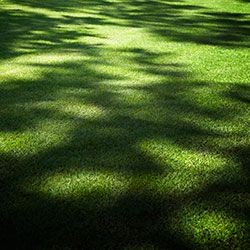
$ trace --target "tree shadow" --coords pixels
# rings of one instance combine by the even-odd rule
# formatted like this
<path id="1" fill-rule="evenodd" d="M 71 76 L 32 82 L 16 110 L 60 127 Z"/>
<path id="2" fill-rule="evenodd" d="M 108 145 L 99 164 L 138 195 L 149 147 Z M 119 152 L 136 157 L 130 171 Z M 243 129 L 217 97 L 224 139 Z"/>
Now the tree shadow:
<path id="1" fill-rule="evenodd" d="M 19 47 L 25 47 L 27 51 L 35 51 L 41 49 L 54 49 L 62 47 L 66 49 L 80 48 L 76 38 L 82 36 L 86 37 L 98 35 L 91 32 L 91 27 L 95 25 L 107 25 L 131 27 L 143 28 L 156 35 L 170 41 L 228 47 L 249 47 L 249 36 L 250 32 L 248 15 L 243 13 L 234 13 L 218 11 L 201 6 L 193 5 L 184 1 L 117 1 L 113 2 L 101 1 L 84 1 L 84 3 L 79 3 L 79 1 L 61 1 L 56 4 L 50 1 L 41 2 L 24 0 L 16 2 L 13 0 L 11 2 L 19 4 L 17 8 L 27 7 L 34 7 L 34 13 L 30 9 L 24 10 L 16 9 L 4 10 L 1 16 L 2 29 L 1 54 L 10 56 L 13 52 L 15 56 L 18 52 L 11 51 L 11 45 L 14 43 L 27 44 Z M 57 14 L 67 10 L 75 11 L 76 8 L 80 9 L 81 16 L 64 14 Z M 67 27 L 64 25 L 78 25 L 80 29 L 71 31 L 61 27 Z M 67 42 L 67 47 L 64 39 L 70 39 L 71 42 Z M 46 31 L 47 32 L 39 34 L 39 31 Z M 89 16 L 82 16 L 86 12 Z M 45 12 L 52 11 L 52 14 Z"/>
<path id="2" fill-rule="evenodd" d="M 244 115 L 245 110 L 236 108 L 238 104 L 248 105 L 247 87 L 222 83 L 220 97 L 236 103 L 230 106 L 225 105 L 220 108 L 209 105 L 201 105 L 197 100 L 205 89 L 220 85 L 207 82 L 194 82 L 185 65 L 173 61 L 166 64 L 157 63 L 157 58 L 168 55 L 137 48 L 116 51 L 141 68 L 141 72 L 161 79 L 137 86 L 107 85 L 105 81 L 118 81 L 126 78 L 112 72 L 104 73 L 98 70 L 97 63 L 109 65 L 105 60 L 98 60 L 104 52 L 115 53 L 102 45 L 76 42 L 79 36 L 98 36 L 87 27 L 95 25 L 113 24 L 135 27 L 145 27 L 155 34 L 181 42 L 205 44 L 212 38 L 212 45 L 239 47 L 249 46 L 243 42 L 248 31 L 244 15 L 238 14 L 207 12 L 202 7 L 186 4 L 182 1 L 132 1 L 115 3 L 103 1 L 84 1 L 83 7 L 98 12 L 98 17 L 74 17 L 66 15 L 62 18 L 23 12 L 23 16 L 16 17 L 17 10 L 7 12 L 4 19 L 13 34 L 4 38 L 2 58 L 13 58 L 25 53 L 29 54 L 52 50 L 76 53 L 89 57 L 78 61 L 71 60 L 61 63 L 41 62 L 31 62 L 26 65 L 43 69 L 37 80 L 13 80 L 0 87 L 1 132 L 8 135 L 12 133 L 18 137 L 8 141 L 0 157 L 1 174 L 0 211 L 1 244 L 9 248 L 74 249 L 148 249 L 194 249 L 198 247 L 225 247 L 225 241 L 219 239 L 206 242 L 194 242 L 192 236 L 186 237 L 181 224 L 172 225 L 171 221 L 181 209 L 203 203 L 211 209 L 226 211 L 237 218 L 250 219 L 246 205 L 240 208 L 238 200 L 228 207 L 233 198 L 229 194 L 249 194 L 249 146 L 236 147 L 231 145 L 231 138 L 239 139 L 242 135 L 216 128 L 226 123 L 237 125 L 237 116 Z M 197 159 L 201 156 L 220 155 L 243 171 L 228 182 L 227 168 L 227 160 L 225 169 L 208 172 L 202 168 L 206 161 Z M 56 11 L 78 8 L 80 3 L 65 1 L 40 3 L 36 1 L 20 1 L 26 5 Z M 24 146 L 41 134 L 41 141 L 34 141 L 34 147 L 44 145 L 39 151 L 20 153 L 7 148 L 18 148 L 18 143 Z M 189 27 L 192 22 L 204 32 L 185 36 L 180 29 L 167 35 L 167 27 Z M 87 28 L 79 31 L 60 30 L 57 25 L 78 24 Z M 24 44 L 26 52 L 12 51 L 12 45 L 18 40 Z M 164 186 L 169 180 L 172 187 L 163 193 L 157 189 L 157 179 Z M 183 178 L 178 176 L 180 168 L 190 167 L 190 176 Z M 183 9 L 201 13 L 198 17 L 183 17 Z M 189 181 L 190 185 L 187 192 L 178 187 L 179 182 Z M 237 235 L 225 240 L 237 246 L 239 240 Z M 18 136 L 31 132 L 31 136 L 20 142 Z M 54 142 L 51 138 L 53 133 L 65 136 Z M 33 32 L 33 25 L 38 30 L 47 31 L 41 36 Z M 26 36 L 18 29 L 25 25 Z M 154 145 L 163 141 L 158 151 Z M 204 121 L 209 121 L 212 126 L 205 126 Z M 223 37 L 231 31 L 232 37 Z M 172 182 L 177 174 L 178 183 Z M 192 165 L 198 168 L 193 174 Z M 160 151 L 167 155 L 155 155 Z M 7 29 L 3 24 L 1 31 Z M 70 38 L 73 42 L 64 42 Z M 239 185 L 237 180 L 244 180 Z M 104 183 L 99 188 L 98 182 Z M 183 154 L 184 160 L 179 159 Z M 34 135 L 33 131 L 40 131 Z"/>
<path id="3" fill-rule="evenodd" d="M 250 104 L 250 97 L 249 99 L 250 93 L 250 89 L 248 85 L 241 85 L 237 84 L 239 85 L 233 85 L 231 89 L 226 93 L 226 97 L 228 97 L 242 104 L 242 103 L 248 105 Z"/>
<path id="4" fill-rule="evenodd" d="M 153 247 L 157 249 L 184 249 L 195 248 L 190 239 L 182 238 L 179 232 L 174 231 L 168 223 L 178 210 L 197 200 L 201 203 L 205 203 L 215 209 L 219 208 L 227 198 L 231 200 L 227 189 L 223 182 L 223 177 L 209 186 L 201 187 L 201 191 L 193 189 L 192 194 L 171 195 L 166 193 L 162 194 L 155 193 L 150 187 L 151 178 L 161 178 L 175 171 L 173 166 L 159 163 L 136 147 L 139 142 L 144 140 L 167 139 L 184 149 L 210 153 L 218 151 L 224 152 L 225 156 L 232 155 L 237 158 L 242 167 L 247 168 L 248 160 L 248 150 L 231 149 L 227 152 L 212 144 L 201 146 L 201 141 L 210 137 L 223 139 L 228 136 L 185 121 L 189 114 L 201 115 L 200 121 L 206 117 L 216 120 L 231 119 L 229 110 L 222 115 L 220 110 L 211 110 L 199 107 L 194 101 L 192 94 L 194 90 L 209 85 L 209 83 L 183 83 L 174 81 L 143 87 L 125 87 L 126 91 L 135 90 L 154 97 L 149 103 L 142 100 L 133 105 L 125 102 L 119 95 L 124 91 L 124 87 L 117 87 L 116 91 L 112 91 L 108 88 L 101 89 L 94 84 L 83 86 L 74 82 L 57 84 L 55 88 L 44 88 L 44 83 L 42 79 L 36 90 L 40 95 L 35 98 L 37 103 L 49 94 L 53 98 L 53 91 L 57 92 L 59 88 L 66 89 L 88 89 L 88 93 L 70 96 L 69 100 L 76 99 L 103 108 L 108 111 L 105 117 L 93 120 L 62 112 L 56 109 L 47 110 L 43 109 L 36 113 L 30 108 L 25 112 L 18 111 L 19 115 L 18 120 L 21 125 L 14 130 L 24 131 L 35 125 L 39 121 L 51 119 L 73 122 L 74 126 L 69 134 L 67 142 L 52 147 L 30 156 L 17 157 L 10 154 L 1 154 L 1 181 L 2 185 L 1 196 L 6 201 L 1 203 L 2 219 L 1 217 L 2 240 L 11 247 L 15 244 L 21 245 L 25 248 L 40 246 L 42 248 L 57 248 L 68 247 L 74 249 L 88 248 L 93 249 L 121 249 L 125 247 Z M 52 197 L 49 193 L 26 189 L 27 183 L 41 179 L 58 174 L 62 176 L 79 171 L 94 173 L 105 172 L 124 176 L 130 180 L 125 189 L 118 197 L 114 197 L 104 190 L 94 189 L 87 192 Z M 10 98 L 6 91 L 3 96 L 10 102 L 22 104 L 29 100 L 18 99 L 17 94 Z M 236 211 L 234 205 L 226 208 L 235 216 L 247 216 L 246 211 L 241 209 Z M 21 81 L 17 91 L 20 96 L 31 88 L 32 82 L 25 86 Z M 28 125 L 23 121 L 24 117 L 28 119 L 35 116 L 33 123 Z M 104 76 L 96 74 L 94 78 L 99 79 L 99 86 Z M 231 183 L 229 188 L 233 194 L 238 192 Z M 12 110 L 5 116 L 5 120 L 11 120 Z M 241 192 L 248 192 L 247 186 L 241 185 Z M 133 115 L 139 111 L 143 111 L 141 118 Z M 145 65 L 150 68 L 155 66 L 145 60 Z M 135 50 L 133 59 L 137 60 L 138 50 Z M 216 200 L 219 193 L 225 198 Z M 216 241 L 214 246 L 224 246 Z M 33 185 L 42 185 L 35 181 Z M 48 187 L 53 189 L 53 183 Z M 70 68 L 75 66 L 66 64 Z M 240 188 L 236 182 L 235 187 Z M 44 79 L 49 79 L 45 74 Z"/>

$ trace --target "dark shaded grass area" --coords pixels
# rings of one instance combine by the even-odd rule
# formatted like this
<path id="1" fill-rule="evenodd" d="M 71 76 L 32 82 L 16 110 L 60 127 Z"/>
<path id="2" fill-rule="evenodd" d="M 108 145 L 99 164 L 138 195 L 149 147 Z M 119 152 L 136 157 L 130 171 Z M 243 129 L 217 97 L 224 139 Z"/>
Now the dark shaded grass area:
<path id="1" fill-rule="evenodd" d="M 181 1 L 141 1 L 123 2 L 119 4 L 103 1 L 86 1 L 82 4 L 78 1 L 39 2 L 33 1 L 17 1 L 18 4 L 61 11 L 80 6 L 99 11 L 100 18 L 74 18 L 67 16 L 62 20 L 37 14 L 26 13 L 21 10 L 0 11 L 0 56 L 2 61 L 21 55 L 56 49 L 61 51 L 87 54 L 94 59 L 85 64 L 67 63 L 43 66 L 55 69 L 55 73 L 44 74 L 37 81 L 17 80 L 7 85 L 2 85 L 0 91 L 0 102 L 1 112 L 0 129 L 5 132 L 24 131 L 33 127 L 40 121 L 47 119 L 73 123 L 75 127 L 71 132 L 70 139 L 64 144 L 53 147 L 32 156 L 15 156 L 2 153 L 0 163 L 2 173 L 0 194 L 1 200 L 0 211 L 1 245 L 6 244 L 7 248 L 26 249 L 60 249 L 64 248 L 77 249 L 122 249 L 136 246 L 141 247 L 148 245 L 160 249 L 191 249 L 199 247 L 168 226 L 168 222 L 175 215 L 175 211 L 196 202 L 217 209 L 222 209 L 237 217 L 249 220 L 249 207 L 230 204 L 230 194 L 249 193 L 249 147 L 232 147 L 222 148 L 205 142 L 206 138 L 225 138 L 229 135 L 201 128 L 183 119 L 183 114 L 194 114 L 217 121 L 230 121 L 238 105 L 245 105 L 248 109 L 250 89 L 248 85 L 227 84 L 225 92 L 221 93 L 221 98 L 235 102 L 234 106 L 225 107 L 215 110 L 199 106 L 190 98 L 184 98 L 205 86 L 212 88 L 220 88 L 220 83 L 213 87 L 214 83 L 186 81 L 187 71 L 184 65 L 172 63 L 170 71 L 167 65 L 157 65 L 150 60 L 158 56 L 138 48 L 130 50 L 135 62 L 145 67 L 151 74 L 164 76 L 172 79 L 146 86 L 124 87 L 124 91 L 135 90 L 147 93 L 154 97 L 153 103 L 140 102 L 130 105 L 117 97 L 123 88 L 119 86 L 112 89 L 104 84 L 104 80 L 119 80 L 119 77 L 94 71 L 90 64 L 95 64 L 105 48 L 100 44 L 94 45 L 73 43 L 65 43 L 64 39 L 73 39 L 79 36 L 96 36 L 91 30 L 67 31 L 58 29 L 58 25 L 69 23 L 81 24 L 86 26 L 108 24 L 132 27 L 147 27 L 152 33 L 174 41 L 213 45 L 231 48 L 249 47 L 249 22 L 244 14 L 211 12 L 203 7 L 181 4 Z M 236 179 L 229 182 L 222 178 L 198 191 L 177 196 L 156 194 L 151 190 L 137 191 L 132 182 L 126 192 L 120 196 L 116 202 L 106 208 L 97 203 L 104 194 L 96 192 L 69 198 L 54 198 L 38 193 L 26 192 L 19 187 L 27 180 L 55 172 L 68 172 L 72 166 L 79 170 L 118 172 L 135 176 L 158 176 L 171 170 L 171 166 L 163 168 L 149 157 L 136 149 L 135 144 L 142 139 L 166 138 L 182 148 L 214 153 L 218 151 L 222 154 L 235 160 L 241 167 L 242 183 Z M 71 94 L 70 98 L 96 105 L 110 111 L 105 118 L 97 120 L 89 120 L 64 114 L 57 110 L 31 107 L 23 110 L 22 104 L 56 100 L 59 89 L 88 90 L 87 94 Z M 210 249 L 237 247 L 247 249 L 249 243 L 244 234 L 240 243 L 233 239 L 226 245 L 218 241 L 210 242 Z M 156 118 L 152 121 L 135 118 L 131 113 L 145 109 L 152 113 L 157 110 Z M 28 52 L 19 52 L 12 49 L 16 41 L 22 41 Z M 39 29 L 45 32 L 41 39 L 51 42 L 51 45 L 39 44 L 40 36 L 31 32 Z M 84 79 L 80 81 L 69 78 L 78 67 Z M 185 17 L 181 14 L 183 10 L 196 10 L 198 15 Z M 124 131 L 124 133 L 104 134 L 98 132 L 103 128 L 107 128 L 111 131 Z M 195 33 L 189 32 L 189 26 L 199 28 L 200 32 Z M 128 5 L 137 8 L 133 11 L 127 10 Z"/>

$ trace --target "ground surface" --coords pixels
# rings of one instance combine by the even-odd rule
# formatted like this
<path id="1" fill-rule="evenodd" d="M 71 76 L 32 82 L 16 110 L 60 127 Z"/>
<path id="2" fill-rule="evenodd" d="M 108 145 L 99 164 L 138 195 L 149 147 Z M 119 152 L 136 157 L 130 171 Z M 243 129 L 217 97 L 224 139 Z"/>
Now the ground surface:
<path id="1" fill-rule="evenodd" d="M 0 0 L 0 215 L 1 245 L 7 242 L 7 249 L 18 244 L 18 249 L 213 249 L 249 249 L 250 167 L 250 38 L 250 5 L 247 1 L 233 0 L 151 0 L 57 0 Z"/>

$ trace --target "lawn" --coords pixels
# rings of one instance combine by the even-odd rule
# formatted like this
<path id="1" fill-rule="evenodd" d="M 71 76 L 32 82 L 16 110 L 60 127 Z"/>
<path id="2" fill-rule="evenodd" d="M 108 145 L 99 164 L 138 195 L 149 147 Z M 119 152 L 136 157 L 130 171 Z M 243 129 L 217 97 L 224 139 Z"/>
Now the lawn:
<path id="1" fill-rule="evenodd" d="M 250 3 L 246 0 L 42 0 L 0 0 L 0 245 L 7 249 L 134 249 L 170 249 L 174 250 L 191 249 L 250 249 L 250 35 Z"/>

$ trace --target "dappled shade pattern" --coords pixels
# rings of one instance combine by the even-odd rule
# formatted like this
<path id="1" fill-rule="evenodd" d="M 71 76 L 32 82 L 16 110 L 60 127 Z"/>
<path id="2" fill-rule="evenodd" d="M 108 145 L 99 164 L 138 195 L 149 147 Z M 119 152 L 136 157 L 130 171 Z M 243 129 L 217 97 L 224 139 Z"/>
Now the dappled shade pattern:
<path id="1" fill-rule="evenodd" d="M 207 1 L 174 1 L 105 0 L 67 1 L 4 0 L 1 4 L 0 15 L 0 204 L 0 240 L 10 248 L 17 246 L 27 249 L 235 249 L 249 249 L 249 226 L 250 106 L 249 64 L 250 30 L 249 13 L 246 13 L 247 2 L 233 0 L 214 3 Z"/>

